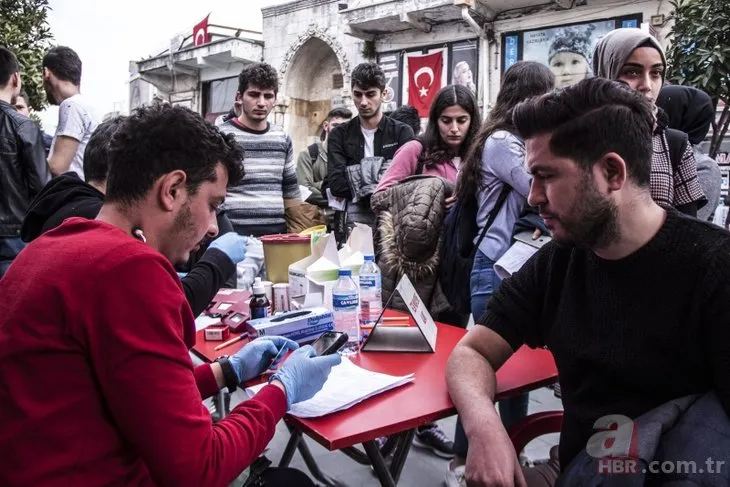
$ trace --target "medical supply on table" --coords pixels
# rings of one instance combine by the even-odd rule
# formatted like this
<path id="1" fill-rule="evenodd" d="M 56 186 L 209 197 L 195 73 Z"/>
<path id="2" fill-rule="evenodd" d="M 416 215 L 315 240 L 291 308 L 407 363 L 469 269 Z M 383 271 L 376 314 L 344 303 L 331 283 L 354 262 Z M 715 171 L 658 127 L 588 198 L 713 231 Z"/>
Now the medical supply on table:
<path id="1" fill-rule="evenodd" d="M 342 268 L 338 272 L 339 278 L 332 291 L 333 303 L 334 324 L 335 330 L 347 333 L 349 337 L 348 342 L 341 350 L 342 354 L 347 355 L 357 352 L 360 344 L 359 311 L 358 313 L 359 295 L 358 287 L 352 279 L 352 272 L 350 269 Z"/>
<path id="2" fill-rule="evenodd" d="M 266 296 L 263 284 L 260 277 L 256 277 L 253 287 L 253 296 L 250 301 L 249 304 L 250 317 L 254 319 L 269 317 L 270 311 L 270 303 Z"/>

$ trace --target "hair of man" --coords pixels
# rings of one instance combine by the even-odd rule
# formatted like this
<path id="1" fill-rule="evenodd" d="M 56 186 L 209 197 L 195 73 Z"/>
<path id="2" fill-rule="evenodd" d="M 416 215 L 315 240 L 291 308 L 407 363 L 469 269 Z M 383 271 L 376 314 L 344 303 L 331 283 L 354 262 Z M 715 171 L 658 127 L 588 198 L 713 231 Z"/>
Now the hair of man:
<path id="1" fill-rule="evenodd" d="M 414 134 L 418 135 L 421 131 L 421 120 L 417 109 L 409 105 L 402 105 L 394 110 L 389 116 L 390 118 L 404 123 L 413 129 Z"/>
<path id="2" fill-rule="evenodd" d="M 102 123 L 95 129 L 90 138 L 85 149 L 83 161 L 84 176 L 87 182 L 91 182 L 102 183 L 106 182 L 109 170 L 109 151 L 111 140 L 115 132 L 124 121 L 124 117 L 120 116 L 106 121 Z"/>
<path id="3" fill-rule="evenodd" d="M 342 107 L 338 107 L 329 111 L 326 117 L 326 121 L 329 121 L 335 118 L 341 118 L 347 120 L 352 119 L 352 113 L 349 109 Z"/>
<path id="4" fill-rule="evenodd" d="M 70 82 L 77 87 L 81 85 L 82 63 L 77 53 L 71 48 L 64 46 L 58 46 L 49 50 L 45 55 L 42 62 L 42 67 L 47 68 L 60 80 Z"/>
<path id="5" fill-rule="evenodd" d="M 591 78 L 570 86 L 521 103 L 513 111 L 513 123 L 520 136 L 526 139 L 543 134 L 550 134 L 550 151 L 557 156 L 574 160 L 584 171 L 590 171 L 594 164 L 606 154 L 613 151 L 626 161 L 628 176 L 638 187 L 649 187 L 650 181 L 654 116 L 651 102 L 634 90 L 624 84 L 601 78 Z"/>
<path id="6" fill-rule="evenodd" d="M 5 87 L 13 74 L 20 71 L 20 65 L 14 53 L 8 49 L 0 45 L 0 87 Z"/>
<path id="7" fill-rule="evenodd" d="M 382 91 L 386 88 L 386 78 L 382 69 L 376 63 L 361 63 L 354 68 L 351 75 L 351 87 L 359 87 L 363 89 L 372 88 L 377 88 Z"/>
<path id="8" fill-rule="evenodd" d="M 244 150 L 236 143 L 233 134 L 222 135 L 218 129 L 190 109 L 165 104 L 140 107 L 121 122 L 112 136 L 108 149 L 108 172 L 106 201 L 130 206 L 143 199 L 159 178 L 175 170 L 182 170 L 187 174 L 186 188 L 193 195 L 204 181 L 216 181 L 216 165 L 223 164 L 228 174 L 228 186 L 239 185 L 244 175 L 243 162 Z"/>
<path id="9" fill-rule="evenodd" d="M 276 95 L 279 89 L 278 75 L 275 69 L 269 64 L 261 62 L 247 64 L 239 74 L 238 81 L 238 92 L 242 95 L 250 87 L 254 86 L 263 89 L 272 89 Z"/>

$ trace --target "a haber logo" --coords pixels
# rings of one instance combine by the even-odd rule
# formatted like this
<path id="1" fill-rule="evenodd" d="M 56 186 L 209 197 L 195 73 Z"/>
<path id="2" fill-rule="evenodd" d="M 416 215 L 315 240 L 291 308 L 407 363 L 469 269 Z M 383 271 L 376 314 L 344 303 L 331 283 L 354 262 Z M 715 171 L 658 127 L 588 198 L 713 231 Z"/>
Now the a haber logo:
<path id="1" fill-rule="evenodd" d="M 614 457 L 626 457 L 630 456 L 634 431 L 634 421 L 627 417 L 622 415 L 608 415 L 600 418 L 593 424 L 593 429 L 599 431 L 589 438 L 586 449 L 588 454 L 595 458 Z"/>
<path id="2" fill-rule="evenodd" d="M 608 415 L 600 418 L 594 423 L 593 428 L 599 432 L 591 436 L 587 443 L 586 450 L 589 455 L 599 460 L 599 474 L 630 474 L 637 473 L 638 462 L 637 439 L 633 420 L 623 415 Z"/>

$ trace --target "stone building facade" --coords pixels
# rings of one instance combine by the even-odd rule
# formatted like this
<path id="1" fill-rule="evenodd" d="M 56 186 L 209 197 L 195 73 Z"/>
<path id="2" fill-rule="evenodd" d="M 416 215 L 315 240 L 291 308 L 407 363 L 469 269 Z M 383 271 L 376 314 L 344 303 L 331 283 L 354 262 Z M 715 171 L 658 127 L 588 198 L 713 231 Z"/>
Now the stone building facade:
<path id="1" fill-rule="evenodd" d="M 652 32 L 664 45 L 668 43 L 670 3 L 662 0 L 298 0 L 262 9 L 263 29 L 260 38 L 220 36 L 209 45 L 182 49 L 170 58 L 169 52 L 134 64 L 137 78 L 153 84 L 162 92 L 161 98 L 185 104 L 211 117 L 231 104 L 235 93 L 235 77 L 246 62 L 264 60 L 276 68 L 280 76 L 280 90 L 272 121 L 286 128 L 299 152 L 316 137 L 323 118 L 331 108 L 338 106 L 353 108 L 350 93 L 350 72 L 362 61 L 377 61 L 385 70 L 389 88 L 387 110 L 408 102 L 409 61 L 412 57 L 437 52 L 442 53 L 443 67 L 441 80 L 423 78 L 415 81 L 435 83 L 439 86 L 459 81 L 473 88 L 485 113 L 496 98 L 504 68 L 519 60 L 528 59 L 549 63 L 549 56 L 557 52 L 556 44 L 583 45 L 582 56 L 590 58 L 588 47 L 609 29 L 632 26 Z"/>

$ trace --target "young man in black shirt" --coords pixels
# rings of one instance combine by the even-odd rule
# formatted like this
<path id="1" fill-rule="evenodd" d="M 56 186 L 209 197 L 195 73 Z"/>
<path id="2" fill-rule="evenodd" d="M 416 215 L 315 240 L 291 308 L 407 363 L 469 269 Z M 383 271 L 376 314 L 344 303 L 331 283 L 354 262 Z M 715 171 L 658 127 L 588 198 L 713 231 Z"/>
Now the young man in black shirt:
<path id="1" fill-rule="evenodd" d="M 374 225 L 374 216 L 370 208 L 369 196 L 354 202 L 355 196 L 351 183 L 348 179 L 348 167 L 359 166 L 364 158 L 382 157 L 385 161 L 392 160 L 397 149 L 414 137 L 413 131 L 408 125 L 385 116 L 382 110 L 382 106 L 386 80 L 383 70 L 375 63 L 361 63 L 352 71 L 351 84 L 353 100 L 358 112 L 358 116 L 334 129 L 329 136 L 327 155 L 328 164 L 326 185 L 334 197 L 343 198 L 348 201 L 347 215 L 349 223 L 357 222 Z"/>
<path id="2" fill-rule="evenodd" d="M 651 104 L 642 96 L 615 82 L 594 78 L 517 106 L 513 124 L 526 140 L 526 164 L 533 177 L 528 203 L 538 208 L 554 238 L 501 286 L 489 303 L 485 315 L 454 350 L 447 366 L 447 381 L 470 442 L 464 477 L 469 485 L 551 485 L 560 469 L 557 463 L 521 471 L 514 449 L 494 409 L 495 372 L 521 345 L 550 348 L 558 366 L 565 412 L 559 448 L 559 465 L 566 466 L 586 445 L 596 420 L 611 413 L 634 418 L 670 400 L 691 394 L 715 391 L 726 412 L 730 411 L 730 234 L 720 228 L 657 205 L 650 196 L 650 177 L 654 118 Z M 542 478 L 535 484 L 537 472 Z"/>

